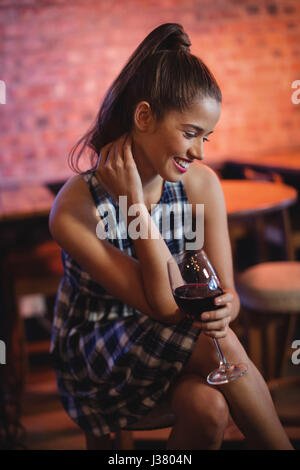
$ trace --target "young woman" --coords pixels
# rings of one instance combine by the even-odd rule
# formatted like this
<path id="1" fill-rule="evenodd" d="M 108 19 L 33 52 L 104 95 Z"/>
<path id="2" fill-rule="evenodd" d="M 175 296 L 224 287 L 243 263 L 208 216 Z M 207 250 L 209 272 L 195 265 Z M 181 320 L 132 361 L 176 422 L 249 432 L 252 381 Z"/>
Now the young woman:
<path id="1" fill-rule="evenodd" d="M 90 171 L 71 177 L 58 194 L 50 216 L 50 229 L 54 238 L 63 248 L 64 274 L 57 297 L 51 349 L 62 403 L 70 416 L 85 432 L 95 436 L 107 436 L 111 432 L 142 422 L 165 400 L 176 420 L 167 445 L 167 449 L 219 449 L 230 413 L 251 447 L 257 449 L 292 449 L 291 445 L 278 419 L 265 382 L 248 357 L 229 325 L 238 315 L 239 301 L 234 285 L 231 253 L 224 200 L 219 181 L 214 172 L 200 162 L 204 157 L 203 145 L 213 131 L 220 116 L 221 92 L 212 74 L 200 59 L 191 54 L 189 38 L 179 24 L 163 24 L 150 33 L 137 48 L 107 93 L 94 126 L 80 141 L 71 154 L 73 164 L 89 148 L 94 161 Z M 203 314 L 200 322 L 185 318 L 173 299 L 167 273 L 167 259 L 184 249 L 183 240 L 175 239 L 176 221 L 167 233 L 160 233 L 162 218 L 161 206 L 175 204 L 182 208 L 187 204 L 205 204 L 204 248 L 219 274 L 224 293 L 215 300 L 223 307 Z M 217 366 L 217 356 L 211 338 L 219 338 L 228 361 L 248 363 L 248 373 L 234 382 L 218 387 L 209 386 L 204 377 Z M 106 240 L 97 237 L 98 230 L 107 231 L 107 212 L 102 208 L 113 207 L 112 215 L 114 224 L 127 220 L 127 229 L 135 217 L 118 211 L 119 196 L 126 196 L 127 208 L 137 203 L 139 221 L 146 231 L 145 237 L 131 237 L 120 230 Z"/>

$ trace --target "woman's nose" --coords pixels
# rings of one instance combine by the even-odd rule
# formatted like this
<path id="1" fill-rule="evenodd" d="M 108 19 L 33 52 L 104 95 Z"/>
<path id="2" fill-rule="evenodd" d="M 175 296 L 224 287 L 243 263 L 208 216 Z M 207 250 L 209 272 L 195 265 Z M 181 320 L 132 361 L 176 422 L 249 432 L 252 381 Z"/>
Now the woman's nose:
<path id="1" fill-rule="evenodd" d="M 203 160 L 205 156 L 204 154 L 203 147 L 203 141 L 201 138 L 201 141 L 195 142 L 190 146 L 189 150 L 188 154 L 189 153 L 190 158 L 201 160 Z"/>

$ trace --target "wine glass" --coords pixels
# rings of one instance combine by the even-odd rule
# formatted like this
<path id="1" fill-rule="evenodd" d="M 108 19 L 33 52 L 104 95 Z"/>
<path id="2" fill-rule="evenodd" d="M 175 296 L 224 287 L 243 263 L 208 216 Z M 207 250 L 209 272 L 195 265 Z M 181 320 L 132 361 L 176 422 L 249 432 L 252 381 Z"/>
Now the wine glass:
<path id="1" fill-rule="evenodd" d="M 220 282 L 215 271 L 204 250 L 189 250 L 173 256 L 167 263 L 170 283 L 174 299 L 181 310 L 185 313 L 188 318 L 199 320 L 202 312 L 214 310 L 222 307 L 214 304 L 214 299 L 223 293 Z M 247 371 L 247 365 L 241 363 L 237 365 L 227 362 L 217 339 L 213 338 L 220 364 L 218 369 L 211 372 L 207 377 L 207 382 L 213 385 L 218 385 L 230 382 L 244 375 Z"/>

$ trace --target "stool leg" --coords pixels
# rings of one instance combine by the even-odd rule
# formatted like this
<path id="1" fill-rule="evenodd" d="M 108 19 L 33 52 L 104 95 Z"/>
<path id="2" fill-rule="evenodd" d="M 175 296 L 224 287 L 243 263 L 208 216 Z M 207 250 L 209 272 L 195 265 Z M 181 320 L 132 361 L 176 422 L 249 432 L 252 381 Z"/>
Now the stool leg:
<path id="1" fill-rule="evenodd" d="M 116 446 L 118 450 L 134 450 L 134 444 L 133 433 L 130 431 L 120 431 L 116 432 Z"/>
<path id="2" fill-rule="evenodd" d="M 247 352 L 250 358 L 262 374 L 264 373 L 263 354 L 263 343 L 264 333 L 262 324 L 259 318 L 255 314 L 251 315 L 251 313 L 244 309 L 244 318 L 246 330 L 246 334 Z"/>
<path id="3" fill-rule="evenodd" d="M 260 371 L 263 372 L 263 361 L 262 338 L 262 332 L 260 328 L 254 327 L 250 327 L 248 333 L 248 340 L 249 356 Z"/>
<path id="4" fill-rule="evenodd" d="M 266 339 L 265 343 L 266 349 L 265 347 L 266 369 L 266 374 L 265 376 L 266 380 L 270 380 L 276 376 L 276 370 L 277 368 L 276 359 L 278 355 L 278 351 L 277 336 L 278 326 L 276 321 L 270 321 L 265 330 Z"/>
<path id="5" fill-rule="evenodd" d="M 6 276 L 4 286 L 5 293 L 4 298 L 4 306 L 7 319 L 6 331 L 8 366 L 8 375 L 16 386 L 14 392 L 20 414 L 22 406 L 28 369 L 28 357 L 26 344 L 26 340 L 24 320 L 20 313 L 18 303 L 18 293 L 16 292 L 13 280 Z"/>
<path id="6" fill-rule="evenodd" d="M 282 377 L 284 372 L 285 361 L 286 361 L 288 357 L 288 352 L 290 355 L 292 340 L 293 342 L 293 337 L 296 330 L 297 318 L 298 317 L 294 314 L 291 314 L 287 315 L 287 331 L 285 341 L 282 358 L 281 359 L 279 366 L 279 377 Z"/>
<path id="7" fill-rule="evenodd" d="M 284 247 L 285 255 L 287 260 L 292 261 L 296 260 L 295 259 L 295 250 L 293 245 L 292 232 L 290 218 L 289 214 L 288 209 L 283 209 L 281 213 L 281 217 L 283 229 Z"/>
<path id="8" fill-rule="evenodd" d="M 87 450 L 112 450 L 112 442 L 110 438 L 110 434 L 107 434 L 103 436 L 99 437 L 94 435 L 90 433 L 85 433 L 86 445 Z"/>
<path id="9" fill-rule="evenodd" d="M 292 318 L 288 313 L 283 315 L 277 315 L 269 319 L 266 330 L 267 334 L 266 348 L 267 364 L 267 381 L 281 376 L 285 362 L 287 352 L 292 342 L 293 328 L 295 325 Z M 266 321 L 268 321 L 268 317 L 266 314 Z"/>
<path id="10" fill-rule="evenodd" d="M 265 235 L 265 224 L 263 216 L 256 216 L 255 220 L 255 224 L 256 246 L 257 252 L 256 254 L 258 262 L 263 262 L 267 260 L 267 249 Z"/>
<path id="11" fill-rule="evenodd" d="M 287 352 L 291 344 L 294 330 L 295 330 L 295 320 L 289 315 L 269 314 L 248 311 L 244 309 L 244 315 L 247 339 L 247 351 L 249 356 L 266 380 L 270 380 L 281 376 L 282 371 Z"/>

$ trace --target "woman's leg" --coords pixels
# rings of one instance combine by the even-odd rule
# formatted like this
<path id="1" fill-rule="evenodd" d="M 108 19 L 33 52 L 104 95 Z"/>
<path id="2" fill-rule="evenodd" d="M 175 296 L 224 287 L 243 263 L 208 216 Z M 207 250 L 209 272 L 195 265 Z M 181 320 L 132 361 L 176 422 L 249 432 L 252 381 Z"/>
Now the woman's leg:
<path id="1" fill-rule="evenodd" d="M 273 404 L 272 399 L 267 386 L 263 378 L 257 369 L 248 357 L 244 349 L 234 333 L 229 328 L 227 336 L 219 341 L 225 356 L 228 361 L 234 363 L 245 362 L 248 366 L 248 372 L 240 378 L 228 384 L 217 386 L 217 389 L 222 392 L 227 401 L 232 416 L 236 424 L 244 435 L 250 447 L 254 449 L 270 449 L 285 450 L 293 448 L 279 419 Z M 218 360 L 216 351 L 211 338 L 203 334 L 200 334 L 193 352 L 187 364 L 181 373 L 185 374 L 196 373 L 206 377 L 211 370 L 215 369 L 218 365 Z"/>
<path id="2" fill-rule="evenodd" d="M 170 396 L 171 406 L 176 418 L 176 423 L 171 432 L 167 445 L 167 449 L 180 449 L 197 450 L 204 449 L 208 450 L 219 449 L 222 443 L 224 432 L 228 423 L 229 413 L 226 401 L 220 391 L 208 385 L 204 379 L 195 374 L 188 374 L 180 376 L 170 391 Z"/>

